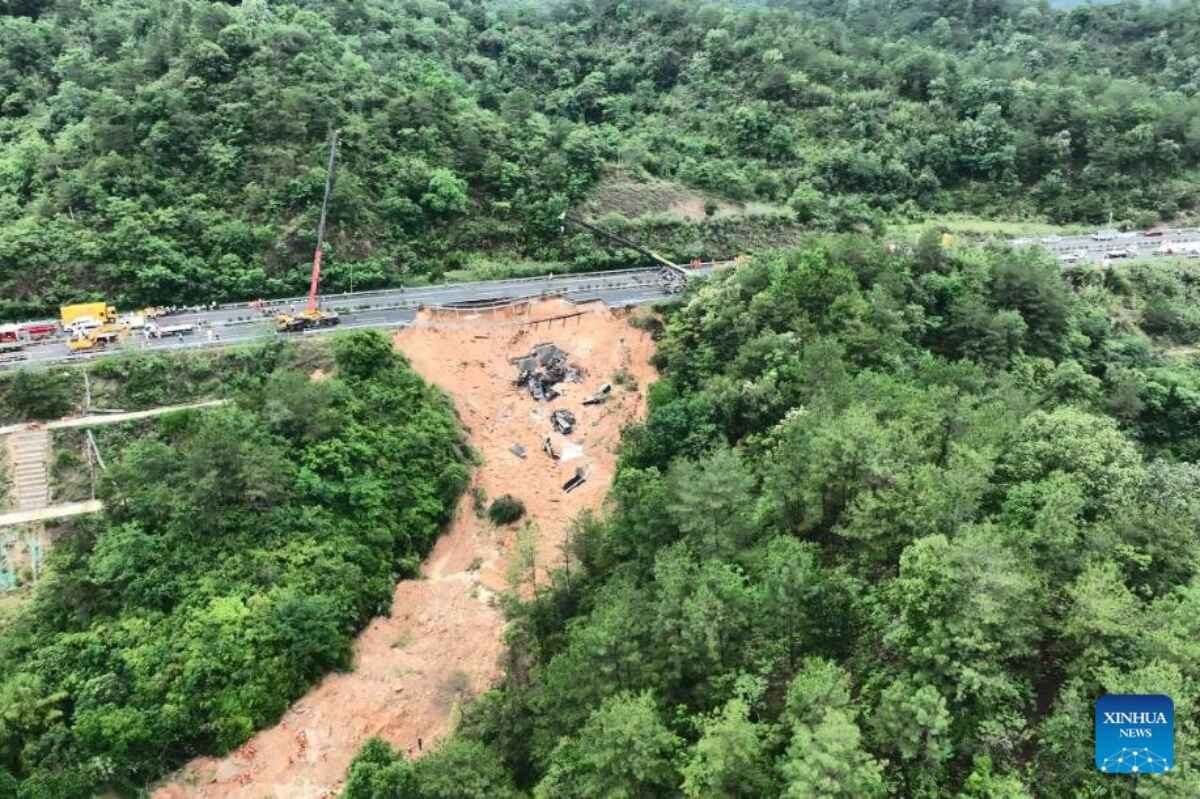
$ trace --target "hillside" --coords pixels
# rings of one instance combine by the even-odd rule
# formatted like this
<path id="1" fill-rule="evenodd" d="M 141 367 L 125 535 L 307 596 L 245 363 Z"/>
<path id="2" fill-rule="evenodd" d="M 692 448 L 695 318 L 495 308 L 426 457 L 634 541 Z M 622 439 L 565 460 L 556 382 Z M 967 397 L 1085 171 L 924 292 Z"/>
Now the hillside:
<path id="1" fill-rule="evenodd" d="M 90 293 L 125 307 L 287 294 L 305 289 L 331 131 L 341 135 L 324 290 L 623 265 L 635 257 L 563 223 L 565 209 L 682 260 L 747 254 L 633 315 L 556 298 L 426 309 L 396 338 L 365 330 L 163 357 L 131 349 L 102 360 L 0 374 L 0 423 L 222 396 L 227 402 L 110 428 L 81 462 L 82 434 L 52 435 L 55 495 L 101 499 L 103 511 L 65 523 L 33 588 L 0 603 L 0 799 L 143 797 L 410 799 L 1169 799 L 1200 794 L 1200 260 L 1163 257 L 1066 264 L 1047 252 L 969 234 L 1200 219 L 1200 1 L 1087 3 L 1061 9 L 1043 0 L 157 0 L 7 0 L 0 12 L 0 317 L 33 316 Z M 1168 694 L 1177 712 L 1170 772 L 1124 778 L 1099 771 L 1092 748 L 1095 700 L 1111 694 Z M 45 458 L 11 460 L 23 494 Z"/>
<path id="2" fill-rule="evenodd" d="M 367 745 L 352 768 L 342 799 L 688 797 L 1000 799 L 1200 795 L 1197 614 L 1200 609 L 1200 500 L 1196 267 L 1162 263 L 1062 274 L 1056 262 L 1030 251 L 940 247 L 934 233 L 913 253 L 889 253 L 879 241 L 841 237 L 763 256 L 700 285 L 669 315 L 656 360 L 663 378 L 649 390 L 649 417 L 626 432 L 607 514 L 585 517 L 554 581 L 508 609 L 512 625 L 502 684 L 467 708 L 455 738 L 422 758 L 403 757 L 378 740 Z M 1093 762 L 1093 703 L 1105 693 L 1168 694 L 1177 710 L 1174 768 L 1141 781 L 1099 773 Z"/>
<path id="3" fill-rule="evenodd" d="M 590 236 L 561 236 L 556 218 L 563 208 L 583 202 L 607 170 L 675 182 L 725 203 L 766 203 L 790 209 L 794 225 L 821 230 L 872 227 L 955 211 L 1003 217 L 1097 222 L 1110 216 L 1143 224 L 1193 208 L 1200 133 L 1196 70 L 1200 6 L 1193 0 L 1165 8 L 1131 3 L 1054 14 L 1032 0 L 963 4 L 929 0 L 707 5 L 668 0 L 532 3 L 421 0 L 243 2 L 125 0 L 99 5 L 63 0 L 22 0 L 0 11 L 0 317 L 38 315 L 86 294 L 103 295 L 125 306 L 290 294 L 303 290 L 323 181 L 324 145 L 331 127 L 342 130 L 342 160 L 331 216 L 326 290 L 432 280 L 469 264 L 531 260 L 580 267 L 610 265 L 629 256 L 604 252 Z"/>

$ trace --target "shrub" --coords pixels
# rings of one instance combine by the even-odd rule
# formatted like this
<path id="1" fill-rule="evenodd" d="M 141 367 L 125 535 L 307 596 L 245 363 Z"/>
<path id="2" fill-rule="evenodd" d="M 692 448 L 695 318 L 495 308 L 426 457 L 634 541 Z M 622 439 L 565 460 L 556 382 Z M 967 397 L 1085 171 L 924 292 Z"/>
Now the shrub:
<path id="1" fill-rule="evenodd" d="M 475 485 L 471 488 L 470 492 L 472 499 L 473 509 L 477 517 L 483 518 L 487 511 L 486 498 L 486 492 L 482 486 Z"/>
<path id="2" fill-rule="evenodd" d="M 510 495 L 506 494 L 494 500 L 488 511 L 488 515 L 491 521 L 498 525 L 512 524 L 525 514 L 525 506 L 521 500 Z"/>
<path id="3" fill-rule="evenodd" d="M 612 382 L 627 391 L 636 391 L 638 387 L 637 379 L 629 371 L 622 367 L 614 372 L 612 376 Z"/>
<path id="4" fill-rule="evenodd" d="M 82 379 L 66 370 L 33 370 L 21 369 L 0 387 L 0 416 L 7 420 L 46 420 L 58 418 L 75 410 L 82 390 Z"/>

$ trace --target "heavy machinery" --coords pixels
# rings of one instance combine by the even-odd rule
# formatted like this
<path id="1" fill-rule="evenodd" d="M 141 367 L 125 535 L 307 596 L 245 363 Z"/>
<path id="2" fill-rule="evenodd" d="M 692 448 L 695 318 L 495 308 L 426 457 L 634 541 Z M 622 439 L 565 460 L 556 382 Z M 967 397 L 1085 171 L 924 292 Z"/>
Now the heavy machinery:
<path id="1" fill-rule="evenodd" d="M 62 306 L 60 310 L 62 326 L 64 330 L 82 325 L 95 326 L 116 322 L 117 318 L 116 308 L 104 302 L 91 302 Z"/>
<path id="2" fill-rule="evenodd" d="M 640 245 L 635 242 L 575 217 L 564 211 L 560 216 L 560 222 L 574 224 L 600 236 L 610 239 L 624 246 L 632 249 L 654 260 L 663 266 L 662 275 L 664 282 L 671 293 L 681 291 L 688 278 L 688 273 L 684 268 L 672 262 L 661 255 Z"/>
<path id="3" fill-rule="evenodd" d="M 339 324 L 340 319 L 337 313 L 320 308 L 318 302 L 318 293 L 323 243 L 325 231 L 329 199 L 332 191 L 338 144 L 338 131 L 332 133 L 324 197 L 319 221 L 316 248 L 314 253 L 309 294 L 306 308 L 298 313 L 280 313 L 275 317 L 276 329 L 280 332 L 297 332 L 312 328 L 333 326 Z"/>
<path id="4" fill-rule="evenodd" d="M 113 344 L 117 344 L 125 340 L 129 334 L 129 329 L 126 325 L 107 323 L 95 328 L 74 334 L 67 342 L 68 348 L 73 352 L 88 352 L 103 349 Z"/>

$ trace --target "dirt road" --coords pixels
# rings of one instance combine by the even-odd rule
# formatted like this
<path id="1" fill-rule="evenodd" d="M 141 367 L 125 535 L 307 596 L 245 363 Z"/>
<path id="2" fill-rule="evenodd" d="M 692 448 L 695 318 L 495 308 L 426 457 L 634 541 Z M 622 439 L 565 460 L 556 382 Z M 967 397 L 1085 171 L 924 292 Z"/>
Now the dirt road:
<path id="1" fill-rule="evenodd" d="M 505 568 L 516 539 L 515 528 L 496 529 L 477 516 L 470 492 L 460 504 L 454 521 L 423 566 L 423 578 L 398 584 L 390 616 L 374 620 L 355 643 L 355 671 L 328 676 L 285 714 L 278 725 L 258 734 L 239 751 L 223 758 L 198 758 L 155 792 L 155 798 L 315 799 L 336 796 L 350 760 L 369 736 L 381 736 L 403 751 L 422 743 L 426 751 L 450 731 L 455 705 L 485 689 L 497 678 L 503 620 L 493 601 L 496 592 L 506 589 Z M 599 508 L 611 482 L 620 430 L 645 412 L 644 389 L 654 378 L 650 337 L 628 325 L 623 316 L 598 305 L 582 316 L 536 326 L 515 324 L 571 314 L 579 308 L 547 300 L 516 315 L 460 316 L 431 320 L 399 333 L 395 340 L 417 371 L 452 396 L 471 443 L 483 460 L 472 481 L 490 499 L 509 492 L 523 500 L 536 532 L 539 565 L 552 566 L 570 520 L 583 508 Z M 587 372 L 581 384 L 562 384 L 563 397 L 551 403 L 538 403 L 514 383 L 515 367 L 508 361 L 542 342 L 554 342 Z M 612 378 L 621 369 L 638 385 L 633 391 L 615 385 L 610 402 L 584 407 L 582 400 Z M 550 411 L 569 408 L 579 420 L 568 438 L 550 432 Z M 588 482 L 568 495 L 561 487 L 578 467 L 588 472 Z M 552 461 L 540 448 L 548 434 L 566 461 Z M 509 450 L 516 443 L 526 448 L 524 460 Z"/>

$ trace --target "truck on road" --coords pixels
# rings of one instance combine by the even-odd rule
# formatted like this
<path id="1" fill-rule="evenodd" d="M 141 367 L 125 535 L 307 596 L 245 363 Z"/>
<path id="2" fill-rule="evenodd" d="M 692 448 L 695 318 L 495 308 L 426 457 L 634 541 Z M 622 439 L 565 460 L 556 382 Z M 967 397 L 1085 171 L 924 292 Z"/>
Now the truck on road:
<path id="1" fill-rule="evenodd" d="M 161 325 L 153 323 L 146 323 L 144 330 L 146 337 L 151 338 L 180 337 L 193 334 L 196 328 L 195 323 L 183 323 L 171 325 Z"/>
<path id="2" fill-rule="evenodd" d="M 58 332 L 58 326 L 52 322 L 30 322 L 21 324 L 8 324 L 0 325 L 0 356 L 5 356 L 2 360 L 11 360 L 29 344 L 48 338 L 56 336 Z"/>
<path id="3" fill-rule="evenodd" d="M 75 333 L 67 342 L 68 348 L 73 352 L 87 352 L 105 348 L 110 345 L 119 343 L 125 340 L 130 332 L 127 326 L 117 324 L 108 323 L 92 329 Z"/>
<path id="4" fill-rule="evenodd" d="M 101 325 L 115 323 L 117 319 L 117 312 L 115 307 L 103 302 L 91 302 L 62 306 L 60 310 L 62 327 L 65 331 L 73 328 L 88 327 L 97 327 Z"/>

